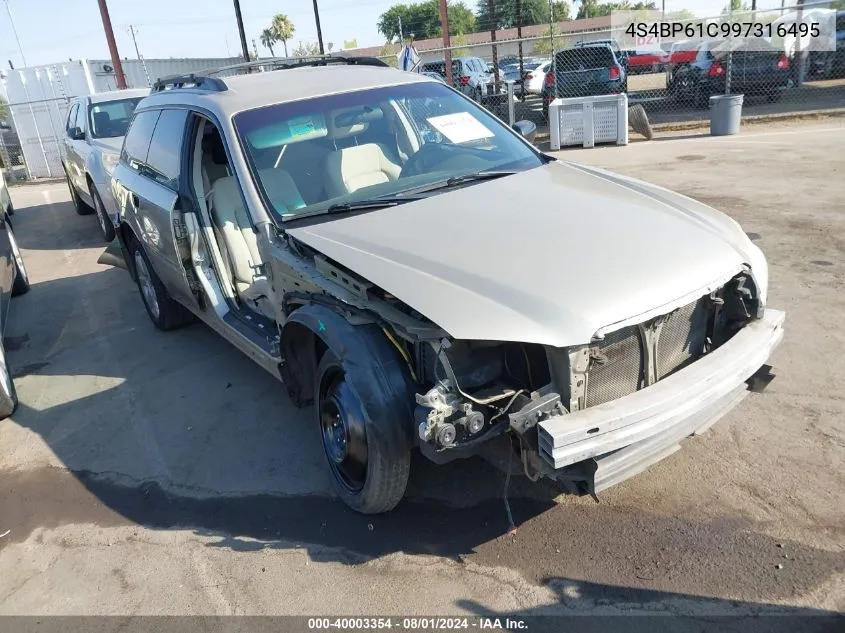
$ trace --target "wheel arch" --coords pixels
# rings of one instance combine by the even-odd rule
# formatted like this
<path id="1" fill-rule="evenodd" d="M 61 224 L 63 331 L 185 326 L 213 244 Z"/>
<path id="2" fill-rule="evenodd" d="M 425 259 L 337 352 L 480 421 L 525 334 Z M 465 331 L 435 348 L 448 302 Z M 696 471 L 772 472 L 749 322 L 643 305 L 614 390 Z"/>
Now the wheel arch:
<path id="1" fill-rule="evenodd" d="M 280 345 L 284 361 L 280 372 L 293 402 L 300 407 L 312 403 L 316 385 L 316 370 L 324 352 L 330 349 L 341 363 L 353 390 L 360 400 L 367 416 L 374 420 L 387 416 L 405 417 L 405 425 L 400 419 L 391 424 L 377 424 L 376 427 L 397 434 L 396 439 L 408 443 L 413 420 L 414 388 L 406 363 L 376 323 L 352 324 L 344 316 L 324 305 L 308 304 L 295 310 L 282 328 Z"/>

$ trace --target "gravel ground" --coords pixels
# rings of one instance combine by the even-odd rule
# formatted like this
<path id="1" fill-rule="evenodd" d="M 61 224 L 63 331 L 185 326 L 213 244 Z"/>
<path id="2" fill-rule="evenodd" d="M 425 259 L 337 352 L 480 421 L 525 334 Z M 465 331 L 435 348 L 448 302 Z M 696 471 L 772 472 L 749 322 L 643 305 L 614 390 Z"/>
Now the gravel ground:
<path id="1" fill-rule="evenodd" d="M 837 612 L 845 608 L 845 441 L 845 153 L 845 129 L 840 119 L 800 126 L 756 126 L 733 138 L 663 136 L 652 142 L 561 152 L 564 159 L 600 165 L 672 188 L 724 210 L 755 234 L 771 263 L 770 304 L 787 311 L 786 338 L 772 360 L 778 376 L 764 394 L 753 394 L 707 433 L 648 471 L 602 494 L 599 501 L 559 496 L 549 487 L 516 479 L 510 491 L 518 532 L 507 536 L 501 473 L 479 458 L 439 467 L 416 460 L 407 501 L 391 515 L 365 518 L 349 512 L 332 498 L 311 411 L 293 409 L 278 383 L 202 325 L 164 334 L 152 328 L 126 272 L 95 263 L 103 248 L 94 218 L 75 216 L 63 184 L 14 188 L 15 228 L 33 282 L 31 293 L 14 300 L 5 340 L 22 405 L 13 417 L 0 423 L 0 536 L 0 614 L 241 614 L 654 613 Z"/>

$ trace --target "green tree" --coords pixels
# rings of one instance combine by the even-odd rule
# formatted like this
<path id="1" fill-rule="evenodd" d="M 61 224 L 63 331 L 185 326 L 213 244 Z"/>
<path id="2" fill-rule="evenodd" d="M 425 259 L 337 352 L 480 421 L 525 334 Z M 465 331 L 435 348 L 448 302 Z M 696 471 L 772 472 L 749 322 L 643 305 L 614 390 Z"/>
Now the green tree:
<path id="1" fill-rule="evenodd" d="M 282 41 L 284 48 L 286 57 L 288 56 L 287 41 L 291 39 L 295 33 L 295 27 L 291 20 L 284 14 L 278 14 L 273 17 L 272 22 L 270 27 L 274 34 L 277 41 Z"/>
<path id="2" fill-rule="evenodd" d="M 459 34 L 451 39 L 452 49 L 452 56 L 457 57 L 470 56 L 471 54 L 470 50 L 467 46 L 469 42 L 469 39 L 466 34 Z"/>
<path id="3" fill-rule="evenodd" d="M 405 36 L 413 35 L 416 40 L 435 38 L 441 36 L 439 5 L 438 0 L 426 0 L 416 3 L 394 5 L 381 15 L 377 24 L 378 31 L 390 42 L 398 41 L 400 37 L 400 21 L 401 23 L 401 33 Z M 448 2 L 449 27 L 450 35 L 455 35 L 474 32 L 476 20 L 475 15 L 461 2 Z"/>
<path id="4" fill-rule="evenodd" d="M 549 23 L 550 19 L 549 4 L 548 0 L 522 0 L 521 4 L 522 26 Z M 512 0 L 494 0 L 497 29 L 517 27 L 516 3 Z M 477 17 L 476 21 L 479 30 L 489 30 L 491 26 L 488 0 L 478 0 L 476 12 Z M 570 8 L 568 1 L 553 1 L 554 17 L 555 22 L 569 20 Z"/>
<path id="5" fill-rule="evenodd" d="M 634 3 L 627 1 L 601 3 L 597 0 L 581 0 L 580 7 L 576 16 L 577 19 L 593 18 L 610 15 L 612 11 L 631 11 L 656 10 L 657 6 L 656 2 L 638 2 Z"/>
<path id="6" fill-rule="evenodd" d="M 272 29 L 268 28 L 263 30 L 260 36 L 260 40 L 263 46 L 269 49 L 271 57 L 274 57 L 273 44 L 277 41 L 274 33 Z"/>
<path id="7" fill-rule="evenodd" d="M 750 11 L 750 7 L 747 3 L 740 0 L 731 0 L 730 5 L 726 5 L 721 12 L 722 15 L 728 15 L 731 11 L 734 13 L 739 13 L 746 12 Z"/>
<path id="8" fill-rule="evenodd" d="M 690 10 L 685 8 L 674 12 L 670 12 L 667 17 L 676 22 L 686 22 L 696 20 L 696 14 Z"/>
<path id="9" fill-rule="evenodd" d="M 557 50 L 564 48 L 564 39 L 559 34 L 556 28 L 546 28 L 540 40 L 535 40 L 533 50 L 533 54 L 537 56 L 551 56 Z"/>
<path id="10" fill-rule="evenodd" d="M 319 55 L 319 45 L 316 43 L 304 43 L 300 41 L 297 46 L 292 52 L 294 57 L 314 57 Z"/>

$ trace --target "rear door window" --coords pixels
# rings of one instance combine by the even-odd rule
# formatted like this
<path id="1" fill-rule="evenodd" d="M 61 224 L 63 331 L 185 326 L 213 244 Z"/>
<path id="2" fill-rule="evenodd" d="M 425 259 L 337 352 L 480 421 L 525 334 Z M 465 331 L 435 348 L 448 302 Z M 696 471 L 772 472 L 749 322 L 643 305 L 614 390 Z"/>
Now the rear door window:
<path id="1" fill-rule="evenodd" d="M 135 115 L 125 138 L 121 154 L 121 160 L 131 164 L 132 160 L 142 165 L 146 162 L 152 136 L 154 130 L 160 114 L 159 110 L 143 111 Z"/>
<path id="2" fill-rule="evenodd" d="M 150 171 L 148 175 L 164 186 L 177 190 L 180 173 L 182 144 L 188 112 L 184 110 L 170 109 L 161 111 L 150 142 L 146 162 Z"/>

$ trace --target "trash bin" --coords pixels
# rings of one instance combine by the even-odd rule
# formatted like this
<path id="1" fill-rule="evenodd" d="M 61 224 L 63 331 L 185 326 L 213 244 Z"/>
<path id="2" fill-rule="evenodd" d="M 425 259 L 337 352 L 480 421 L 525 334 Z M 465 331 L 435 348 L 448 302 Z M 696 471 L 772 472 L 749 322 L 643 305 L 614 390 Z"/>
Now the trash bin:
<path id="1" fill-rule="evenodd" d="M 710 110 L 711 118 L 710 133 L 717 136 L 726 135 L 733 135 L 738 133 L 740 126 L 743 101 L 743 94 L 737 95 L 718 95 L 710 97 Z"/>

